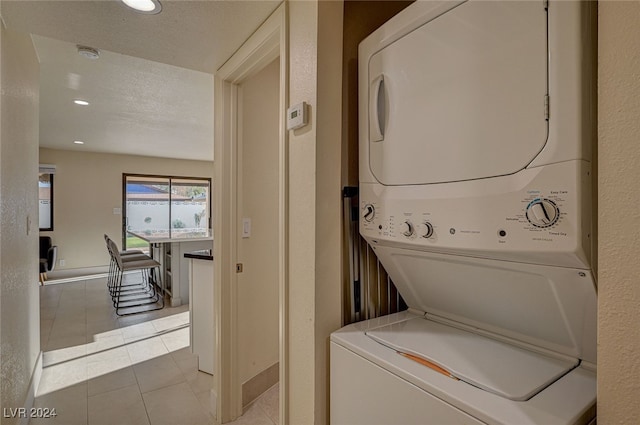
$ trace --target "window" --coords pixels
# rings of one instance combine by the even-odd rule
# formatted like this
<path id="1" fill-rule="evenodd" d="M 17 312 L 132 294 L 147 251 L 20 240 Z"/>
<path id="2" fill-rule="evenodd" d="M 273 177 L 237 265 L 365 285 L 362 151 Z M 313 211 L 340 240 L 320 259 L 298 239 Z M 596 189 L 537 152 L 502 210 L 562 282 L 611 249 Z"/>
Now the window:
<path id="1" fill-rule="evenodd" d="M 53 186 L 55 166 L 47 165 L 41 165 L 40 168 L 38 185 L 39 197 L 39 227 L 40 231 L 53 231 Z"/>
<path id="2" fill-rule="evenodd" d="M 126 248 L 147 248 L 147 243 L 127 232 L 132 232 L 152 236 L 170 236 L 179 233 L 199 234 L 207 232 L 211 227 L 211 178 L 157 176 L 123 174 L 123 189 L 124 235 Z"/>

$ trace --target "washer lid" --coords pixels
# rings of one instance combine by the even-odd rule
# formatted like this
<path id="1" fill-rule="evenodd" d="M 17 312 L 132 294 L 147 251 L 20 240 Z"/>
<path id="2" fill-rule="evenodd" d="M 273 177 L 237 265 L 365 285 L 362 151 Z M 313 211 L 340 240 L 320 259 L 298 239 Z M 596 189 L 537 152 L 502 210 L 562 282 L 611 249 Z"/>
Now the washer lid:
<path id="1" fill-rule="evenodd" d="M 578 365 L 579 361 L 575 359 L 551 357 L 484 336 L 435 322 L 425 318 L 416 318 L 374 329 L 366 332 L 367 336 L 384 345 L 398 352 L 423 359 L 445 370 L 453 377 L 479 388 L 509 399 L 517 401 L 528 400 L 563 375 Z"/>
<path id="2" fill-rule="evenodd" d="M 547 14 L 542 2 L 481 2 L 469 1 L 433 19 L 372 55 L 368 64 L 368 105 L 359 105 L 368 109 L 369 168 L 376 179 L 384 185 L 411 185 L 476 179 L 511 174 L 523 169 L 538 155 L 547 141 L 548 129 L 545 112 L 547 89 Z"/>

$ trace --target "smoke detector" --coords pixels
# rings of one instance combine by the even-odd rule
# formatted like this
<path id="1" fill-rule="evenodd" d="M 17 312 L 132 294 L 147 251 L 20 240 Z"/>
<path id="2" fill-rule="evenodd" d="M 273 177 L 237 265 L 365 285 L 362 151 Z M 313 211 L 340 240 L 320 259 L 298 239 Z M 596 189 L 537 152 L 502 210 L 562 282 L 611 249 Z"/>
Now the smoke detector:
<path id="1" fill-rule="evenodd" d="M 97 49 L 90 47 L 78 45 L 77 50 L 79 55 L 92 60 L 95 60 L 99 58 L 100 53 Z"/>

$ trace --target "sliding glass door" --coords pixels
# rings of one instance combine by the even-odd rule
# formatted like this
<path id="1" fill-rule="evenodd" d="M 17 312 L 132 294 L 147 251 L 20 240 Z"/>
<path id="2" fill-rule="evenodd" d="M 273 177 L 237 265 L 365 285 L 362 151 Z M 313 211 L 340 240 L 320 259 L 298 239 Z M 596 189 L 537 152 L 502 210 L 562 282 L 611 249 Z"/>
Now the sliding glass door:
<path id="1" fill-rule="evenodd" d="M 210 221 L 210 180 L 194 179 L 172 178 L 170 182 L 171 188 L 171 231 L 175 233 L 189 233 L 193 232 L 198 233 L 205 231 L 211 228 Z"/>
<path id="2" fill-rule="evenodd" d="M 167 238 L 182 234 L 197 234 L 206 233 L 211 227 L 211 180 L 206 178 L 138 175 L 123 174 L 123 245 L 127 249 L 135 248 L 148 250 L 148 243 L 133 234 L 152 237 Z"/>

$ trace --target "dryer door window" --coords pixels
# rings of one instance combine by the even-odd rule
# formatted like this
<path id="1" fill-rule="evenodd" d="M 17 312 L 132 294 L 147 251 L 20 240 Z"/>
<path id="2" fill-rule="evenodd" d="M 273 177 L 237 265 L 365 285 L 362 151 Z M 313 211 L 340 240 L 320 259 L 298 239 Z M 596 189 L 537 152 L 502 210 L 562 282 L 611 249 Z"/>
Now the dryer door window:
<path id="1" fill-rule="evenodd" d="M 368 106 L 370 162 L 371 171 L 379 182 L 386 185 L 424 184 L 475 179 L 511 174 L 525 168 L 543 148 L 547 140 L 548 124 L 545 114 L 545 100 L 547 92 L 547 14 L 542 2 L 477 2 L 469 1 L 427 23 L 373 55 L 369 62 L 369 102 Z"/>

